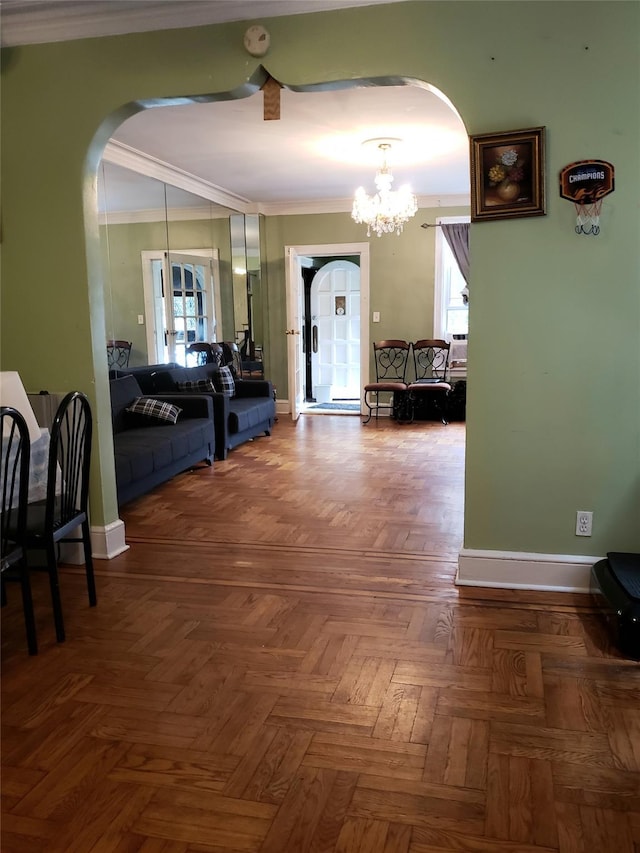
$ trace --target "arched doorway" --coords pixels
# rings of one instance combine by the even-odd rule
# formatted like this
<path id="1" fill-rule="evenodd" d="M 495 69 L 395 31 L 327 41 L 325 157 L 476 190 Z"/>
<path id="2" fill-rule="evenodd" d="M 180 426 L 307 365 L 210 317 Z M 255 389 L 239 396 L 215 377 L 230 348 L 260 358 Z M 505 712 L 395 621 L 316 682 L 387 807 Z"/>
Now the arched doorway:
<path id="1" fill-rule="evenodd" d="M 311 327 L 311 389 L 307 384 L 306 397 L 314 396 L 314 391 L 319 386 L 329 387 L 328 397 L 331 402 L 360 399 L 360 269 L 358 264 L 346 259 L 331 260 L 318 270 L 311 283 L 310 290 L 310 313 L 308 317 Z"/>

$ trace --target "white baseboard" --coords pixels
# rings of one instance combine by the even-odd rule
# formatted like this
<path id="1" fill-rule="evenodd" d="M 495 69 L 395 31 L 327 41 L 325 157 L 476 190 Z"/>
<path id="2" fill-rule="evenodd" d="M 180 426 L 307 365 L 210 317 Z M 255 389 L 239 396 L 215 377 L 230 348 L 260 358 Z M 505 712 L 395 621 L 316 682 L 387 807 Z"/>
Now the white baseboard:
<path id="1" fill-rule="evenodd" d="M 592 566 L 602 558 L 595 556 L 586 556 L 490 551 L 462 549 L 459 555 L 456 585 L 498 588 L 587 593 L 590 588 L 590 574 Z"/>
<path id="2" fill-rule="evenodd" d="M 125 526 L 123 521 L 119 519 L 118 520 L 104 527 L 91 526 L 92 555 L 94 559 L 102 559 L 109 560 L 128 550 L 130 546 L 126 544 L 125 537 Z"/>

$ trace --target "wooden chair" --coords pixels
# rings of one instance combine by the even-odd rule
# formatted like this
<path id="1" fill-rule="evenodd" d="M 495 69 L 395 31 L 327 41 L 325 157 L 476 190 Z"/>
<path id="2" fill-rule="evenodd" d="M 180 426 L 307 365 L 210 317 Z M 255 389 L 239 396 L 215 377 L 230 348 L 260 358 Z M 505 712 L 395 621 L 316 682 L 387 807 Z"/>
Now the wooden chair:
<path id="1" fill-rule="evenodd" d="M 374 411 L 377 421 L 380 410 L 386 410 L 391 413 L 401 411 L 398 397 L 406 397 L 408 387 L 405 380 L 408 360 L 411 345 L 407 341 L 398 339 L 391 339 L 373 343 L 374 356 L 376 373 L 376 381 L 366 384 L 364 388 L 364 402 L 369 410 L 369 416 L 363 421 L 363 425 L 370 421 Z"/>
<path id="2" fill-rule="evenodd" d="M 2 606 L 6 603 L 5 580 L 18 580 L 21 587 L 28 650 L 30 655 L 36 655 L 38 650 L 30 580 L 25 548 L 26 524 L 29 482 L 30 444 L 28 428 L 22 415 L 14 408 L 2 407 L 0 411 L 0 492 L 1 509 L 0 522 L 0 577 Z"/>
<path id="3" fill-rule="evenodd" d="M 420 402 L 426 399 L 434 403 L 438 410 L 443 424 L 448 424 L 448 398 L 451 391 L 451 386 L 448 381 L 448 365 L 450 349 L 450 343 L 440 339 L 423 339 L 413 343 L 413 358 L 415 373 L 415 380 L 408 385 L 408 392 L 412 421 L 415 414 L 416 408 L 420 406 Z"/>
<path id="4" fill-rule="evenodd" d="M 59 586 L 57 549 L 60 543 L 83 543 L 87 585 L 90 606 L 95 606 L 97 602 L 91 550 L 88 503 L 92 432 L 92 414 L 88 398 L 77 390 L 66 395 L 59 405 L 52 425 L 49 452 L 46 500 L 28 505 L 26 527 L 26 546 L 28 551 L 44 551 L 51 592 L 57 642 L 64 642 L 65 632 Z M 79 526 L 81 535 L 71 535 Z"/>
<path id="5" fill-rule="evenodd" d="M 109 369 L 120 369 L 128 367 L 129 359 L 132 346 L 132 342 L 121 340 L 107 340 L 107 351 L 108 365 Z"/>

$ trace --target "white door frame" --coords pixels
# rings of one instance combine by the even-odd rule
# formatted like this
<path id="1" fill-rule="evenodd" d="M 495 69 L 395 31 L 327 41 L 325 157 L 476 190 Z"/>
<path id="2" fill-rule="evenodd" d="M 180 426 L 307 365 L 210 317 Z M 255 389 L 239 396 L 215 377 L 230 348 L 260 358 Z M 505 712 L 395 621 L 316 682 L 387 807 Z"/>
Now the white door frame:
<path id="1" fill-rule="evenodd" d="M 285 264 L 286 275 L 287 318 L 294 316 L 294 306 L 291 300 L 296 300 L 298 305 L 303 298 L 301 275 L 292 275 L 292 269 L 299 271 L 302 257 L 318 257 L 356 255 L 360 257 L 360 355 L 361 413 L 363 409 L 363 387 L 369 380 L 369 366 L 370 362 L 369 345 L 370 266 L 370 251 L 368 242 L 360 243 L 343 243 L 285 246 L 285 257 L 289 261 Z M 296 363 L 302 363 L 302 329 L 301 334 L 295 336 L 296 351 L 297 359 L 293 357 L 288 347 L 288 405 L 294 421 L 299 414 L 296 402 L 302 395 L 301 388 L 296 389 L 296 376 L 301 383 L 302 373 L 300 369 L 296 370 Z"/>

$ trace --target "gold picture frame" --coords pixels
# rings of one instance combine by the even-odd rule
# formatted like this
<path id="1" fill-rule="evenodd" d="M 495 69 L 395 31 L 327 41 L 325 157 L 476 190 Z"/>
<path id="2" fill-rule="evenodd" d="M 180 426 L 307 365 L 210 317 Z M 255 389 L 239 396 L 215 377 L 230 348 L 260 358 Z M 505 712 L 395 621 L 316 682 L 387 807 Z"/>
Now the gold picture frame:
<path id="1" fill-rule="evenodd" d="M 471 222 L 545 215 L 545 126 L 514 131 L 470 135 L 471 201 Z"/>

